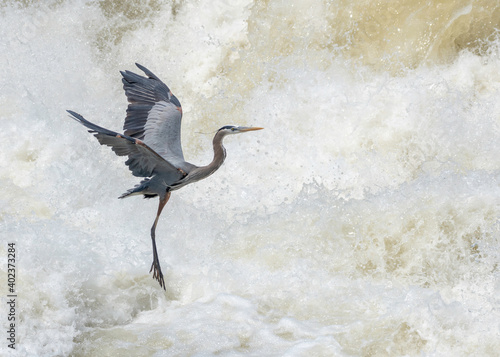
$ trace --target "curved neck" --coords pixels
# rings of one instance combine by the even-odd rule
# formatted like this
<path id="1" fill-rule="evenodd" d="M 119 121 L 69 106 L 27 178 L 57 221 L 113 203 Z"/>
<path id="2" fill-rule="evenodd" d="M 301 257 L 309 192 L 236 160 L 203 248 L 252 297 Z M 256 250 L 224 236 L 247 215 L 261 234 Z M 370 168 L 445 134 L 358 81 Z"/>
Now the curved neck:
<path id="1" fill-rule="evenodd" d="M 220 131 L 214 136 L 213 143 L 214 156 L 211 163 L 205 166 L 201 166 L 196 170 L 191 173 L 191 181 L 197 181 L 207 177 L 214 173 L 223 163 L 226 157 L 226 153 L 225 149 L 222 144 L 223 139 L 225 135 Z"/>
<path id="2" fill-rule="evenodd" d="M 213 143 L 214 157 L 212 161 L 207 167 L 209 167 L 213 169 L 210 173 L 214 172 L 222 165 L 225 160 L 226 156 L 226 151 L 222 143 L 223 139 L 225 135 L 220 132 L 219 132 L 214 136 Z"/>

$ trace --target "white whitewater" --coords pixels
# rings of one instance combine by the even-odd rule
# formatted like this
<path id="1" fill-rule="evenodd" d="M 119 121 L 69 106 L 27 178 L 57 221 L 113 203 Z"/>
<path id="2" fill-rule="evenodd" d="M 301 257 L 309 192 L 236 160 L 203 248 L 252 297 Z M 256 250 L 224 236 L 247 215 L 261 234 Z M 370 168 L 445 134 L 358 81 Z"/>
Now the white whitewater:
<path id="1" fill-rule="evenodd" d="M 473 1 L 464 7 L 450 0 L 420 7 L 416 1 L 391 2 L 301 1 L 181 1 L 69 0 L 38 2 L 6 0 L 0 7 L 0 188 L 0 282 L 3 308 L 7 298 L 7 242 L 17 244 L 17 350 L 7 348 L 7 332 L 1 333 L 0 355 L 30 356 L 496 356 L 500 348 L 500 41 L 496 31 L 500 26 L 500 6 L 490 1 Z M 266 127 L 263 131 L 227 139 L 228 160 L 212 177 L 174 193 L 158 224 L 157 242 L 168 291 L 164 292 L 148 273 L 152 259 L 149 231 L 156 213 L 157 200 L 116 197 L 138 182 L 118 158 L 66 115 L 65 109 L 73 109 L 99 125 L 120 131 L 127 104 L 118 70 L 136 70 L 135 61 L 146 66 L 166 82 L 183 105 L 183 143 L 186 160 L 200 165 L 210 162 L 213 131 L 226 124 Z M 7 331 L 6 309 L 1 308 L 2 331 Z"/>

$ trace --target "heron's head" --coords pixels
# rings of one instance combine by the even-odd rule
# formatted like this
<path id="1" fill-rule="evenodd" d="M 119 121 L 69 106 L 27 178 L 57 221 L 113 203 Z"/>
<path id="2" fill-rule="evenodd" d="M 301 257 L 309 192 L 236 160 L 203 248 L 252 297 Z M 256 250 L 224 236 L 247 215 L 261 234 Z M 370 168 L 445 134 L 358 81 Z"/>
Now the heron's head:
<path id="1" fill-rule="evenodd" d="M 218 130 L 218 134 L 228 135 L 231 134 L 236 134 L 251 131 L 260 130 L 264 128 L 258 127 L 249 127 L 235 126 L 229 125 L 223 127 Z"/>

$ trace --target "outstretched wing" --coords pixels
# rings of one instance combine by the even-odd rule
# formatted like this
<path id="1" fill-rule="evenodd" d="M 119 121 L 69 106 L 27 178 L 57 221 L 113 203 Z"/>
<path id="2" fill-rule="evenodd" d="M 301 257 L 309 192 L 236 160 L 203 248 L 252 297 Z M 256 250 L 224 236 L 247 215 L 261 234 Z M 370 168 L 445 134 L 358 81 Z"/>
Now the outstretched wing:
<path id="1" fill-rule="evenodd" d="M 129 102 L 124 127 L 124 134 L 128 136 L 142 140 L 157 153 L 174 165 L 187 171 L 190 165 L 184 159 L 181 144 L 181 127 L 182 109 L 179 100 L 172 94 L 170 90 L 159 78 L 146 68 L 136 63 L 137 67 L 141 69 L 147 76 L 147 78 L 129 71 L 121 71 L 124 90 Z"/>
<path id="2" fill-rule="evenodd" d="M 77 121 L 88 128 L 90 133 L 95 133 L 94 135 L 100 143 L 102 145 L 110 146 L 115 153 L 119 156 L 128 156 L 128 160 L 125 163 L 129 168 L 134 176 L 143 177 L 149 177 L 156 173 L 161 173 L 168 185 L 179 180 L 184 176 L 183 172 L 174 166 L 159 155 L 151 148 L 139 139 L 117 133 L 94 124 L 88 121 L 79 114 L 68 109 L 68 113 Z"/>

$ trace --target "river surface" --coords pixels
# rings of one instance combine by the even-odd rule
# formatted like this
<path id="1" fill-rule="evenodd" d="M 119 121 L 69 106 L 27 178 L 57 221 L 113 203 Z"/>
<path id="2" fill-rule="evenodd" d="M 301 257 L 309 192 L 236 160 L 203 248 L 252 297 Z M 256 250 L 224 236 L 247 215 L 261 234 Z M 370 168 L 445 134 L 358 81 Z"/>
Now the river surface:
<path id="1" fill-rule="evenodd" d="M 0 5 L 0 277 L 2 333 L 0 355 L 14 356 L 498 356 L 500 348 L 500 36 L 500 4 L 497 0 L 360 1 L 85 0 L 3 1 Z M 179 99 L 184 109 L 182 139 L 186 160 L 199 165 L 211 162 L 213 133 L 223 125 L 263 126 L 264 130 L 226 138 L 227 161 L 212 177 L 174 192 L 157 226 L 157 242 L 166 284 L 165 292 L 148 273 L 152 259 L 150 231 L 157 209 L 157 199 L 116 198 L 139 181 L 110 149 L 102 146 L 65 112 L 68 108 L 107 128 L 121 132 L 127 104 L 122 87 L 120 69 L 141 73 L 134 62 L 142 64 L 159 76 Z M 7 244 L 15 246 L 16 350 L 8 349 Z"/>

